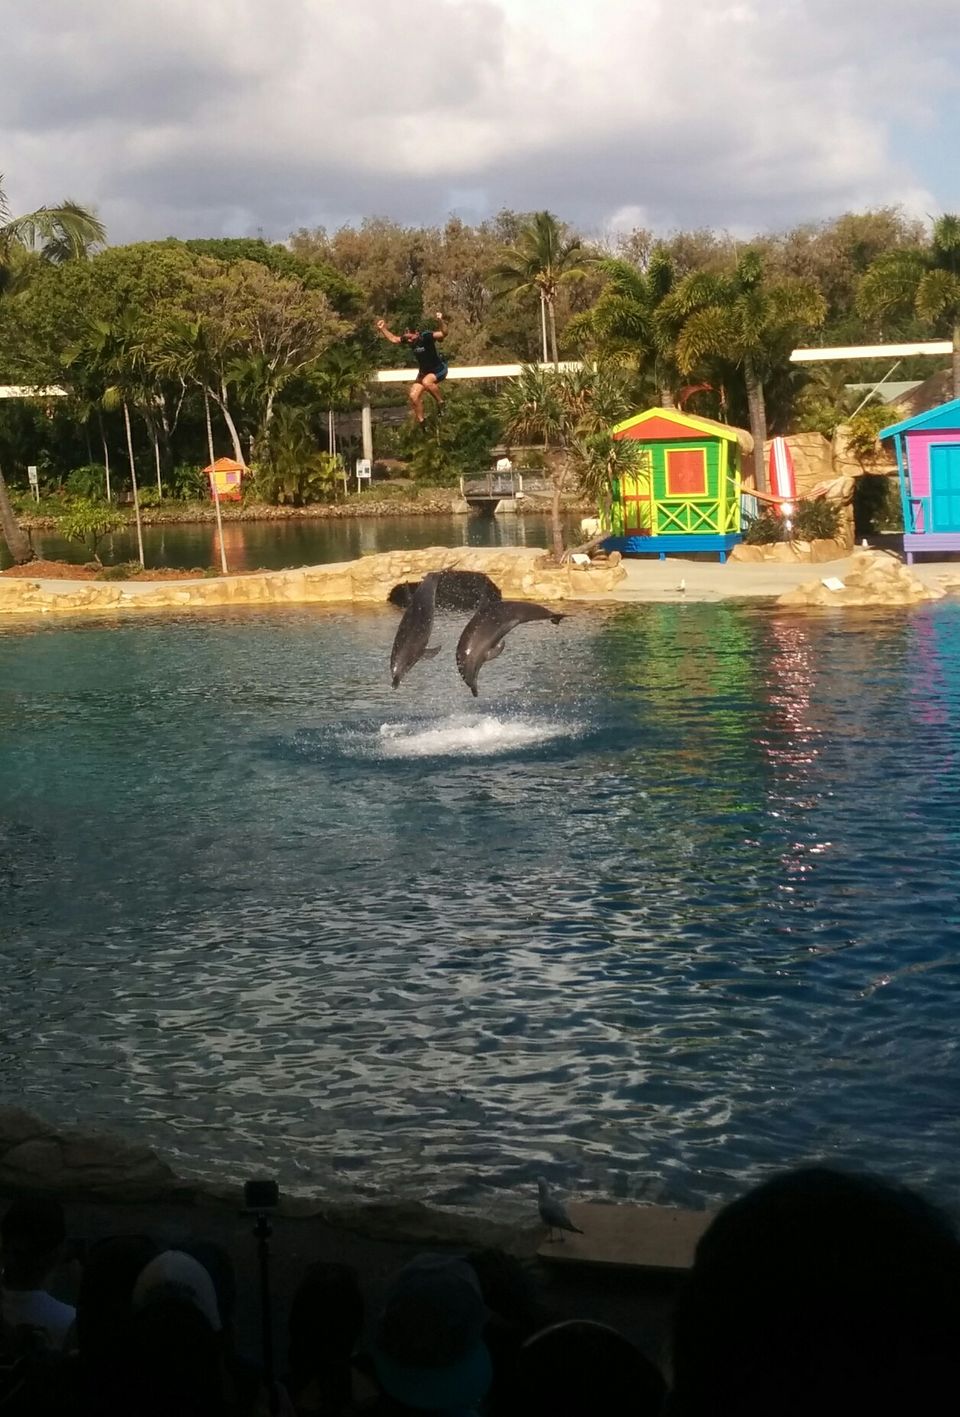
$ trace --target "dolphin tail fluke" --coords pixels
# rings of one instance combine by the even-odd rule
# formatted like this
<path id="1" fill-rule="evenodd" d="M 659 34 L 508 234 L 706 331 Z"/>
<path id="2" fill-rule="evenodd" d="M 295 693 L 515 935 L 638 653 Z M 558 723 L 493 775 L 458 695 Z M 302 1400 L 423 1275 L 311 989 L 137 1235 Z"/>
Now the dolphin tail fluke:
<path id="1" fill-rule="evenodd" d="M 436 646 L 428 648 L 424 651 L 421 657 L 424 659 L 431 659 L 437 656 L 440 652 L 442 648 L 441 644 Z"/>
<path id="2" fill-rule="evenodd" d="M 475 683 L 470 685 L 471 691 L 473 697 L 478 697 L 478 689 Z"/>

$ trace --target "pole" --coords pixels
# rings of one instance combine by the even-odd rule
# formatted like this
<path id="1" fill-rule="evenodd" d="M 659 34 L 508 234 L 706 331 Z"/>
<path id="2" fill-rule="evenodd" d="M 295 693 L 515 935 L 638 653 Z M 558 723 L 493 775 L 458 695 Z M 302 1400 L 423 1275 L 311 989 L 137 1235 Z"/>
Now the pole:
<path id="1" fill-rule="evenodd" d="M 220 549 L 221 570 L 224 575 L 228 574 L 227 562 L 223 534 L 222 520 L 219 494 L 215 472 L 213 472 L 214 454 L 211 419 L 209 405 L 209 399 L 206 389 L 204 389 L 204 399 L 208 444 L 208 449 L 211 470 L 210 477 L 211 486 L 213 491 Z"/>
<path id="2" fill-rule="evenodd" d="M 269 1277 L 269 1238 L 272 1232 L 269 1220 L 265 1213 L 261 1212 L 256 1215 L 254 1231 L 257 1240 L 261 1313 L 262 1352 L 264 1381 L 267 1389 L 270 1413 L 275 1414 L 279 1411 L 278 1395 L 276 1390 Z"/>
<path id="3" fill-rule="evenodd" d="M 369 396 L 365 394 L 361 416 L 362 450 L 362 456 L 372 464 L 373 458 L 372 411 Z"/>
<path id="4" fill-rule="evenodd" d="M 139 501 L 139 497 L 132 440 L 131 426 L 128 403 L 124 398 L 123 408 L 129 461 L 133 494 L 139 557 L 141 568 L 145 568 L 145 562 Z"/>
<path id="5" fill-rule="evenodd" d="M 541 315 L 541 323 L 543 362 L 545 364 L 549 362 L 548 338 L 547 333 L 546 300 L 544 291 L 540 289 Z"/>

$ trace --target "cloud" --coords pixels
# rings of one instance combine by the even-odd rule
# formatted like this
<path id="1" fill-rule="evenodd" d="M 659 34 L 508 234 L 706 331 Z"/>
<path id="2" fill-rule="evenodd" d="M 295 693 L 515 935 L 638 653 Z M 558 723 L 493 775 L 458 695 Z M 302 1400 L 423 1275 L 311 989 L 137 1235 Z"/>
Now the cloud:
<path id="1" fill-rule="evenodd" d="M 935 147 L 950 135 L 951 74 L 956 72 L 955 0 L 915 0 L 908 14 L 895 0 L 687 0 L 633 0 L 436 0 L 420 11 L 399 0 L 271 0 L 132 0 L 67 7 L 59 0 L 0 0 L 0 31 L 5 34 L 4 84 L 0 91 L 0 152 L 11 204 L 18 211 L 68 195 L 97 207 L 114 241 L 153 236 L 256 232 L 279 238 L 302 225 L 334 225 L 374 213 L 408 221 L 436 221 L 458 206 L 473 216 L 507 205 L 522 209 L 548 206 L 592 232 L 623 225 L 622 213 L 635 210 L 658 229 L 684 225 L 768 229 L 868 204 L 901 202 L 928 211 L 951 205 L 952 161 Z"/>

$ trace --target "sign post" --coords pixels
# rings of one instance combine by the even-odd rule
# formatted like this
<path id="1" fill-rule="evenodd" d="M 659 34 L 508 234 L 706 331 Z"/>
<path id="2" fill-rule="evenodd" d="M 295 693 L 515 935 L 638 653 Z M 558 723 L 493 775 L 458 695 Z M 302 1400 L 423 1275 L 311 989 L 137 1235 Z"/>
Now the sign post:
<path id="1" fill-rule="evenodd" d="M 30 465 L 27 470 L 29 484 L 34 494 L 37 504 L 40 500 L 39 489 L 38 466 Z"/>
<path id="2" fill-rule="evenodd" d="M 357 492 L 360 492 L 362 482 L 366 481 L 369 485 L 372 477 L 372 463 L 370 459 L 362 458 L 356 461 Z"/>

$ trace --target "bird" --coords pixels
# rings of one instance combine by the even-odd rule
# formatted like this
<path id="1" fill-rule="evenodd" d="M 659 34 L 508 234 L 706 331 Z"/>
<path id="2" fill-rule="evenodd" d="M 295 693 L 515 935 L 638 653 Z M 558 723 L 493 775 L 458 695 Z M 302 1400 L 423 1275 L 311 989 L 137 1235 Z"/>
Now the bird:
<path id="1" fill-rule="evenodd" d="M 677 587 L 677 591 L 682 594 L 686 592 L 686 587 L 685 578 L 681 578 L 681 579 Z"/>
<path id="2" fill-rule="evenodd" d="M 538 1181 L 538 1208 L 541 1221 L 547 1226 L 549 1233 L 548 1240 L 553 1241 L 553 1230 L 561 1231 L 559 1240 L 563 1241 L 563 1231 L 579 1234 L 585 1233 L 573 1224 L 564 1205 L 551 1194 L 546 1180 L 539 1176 Z"/>

